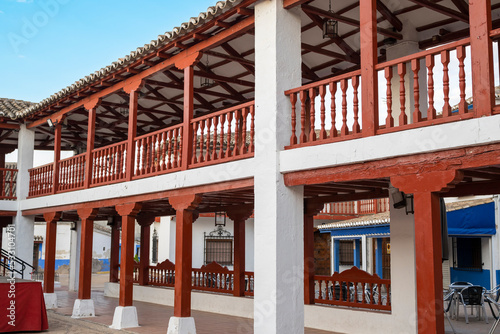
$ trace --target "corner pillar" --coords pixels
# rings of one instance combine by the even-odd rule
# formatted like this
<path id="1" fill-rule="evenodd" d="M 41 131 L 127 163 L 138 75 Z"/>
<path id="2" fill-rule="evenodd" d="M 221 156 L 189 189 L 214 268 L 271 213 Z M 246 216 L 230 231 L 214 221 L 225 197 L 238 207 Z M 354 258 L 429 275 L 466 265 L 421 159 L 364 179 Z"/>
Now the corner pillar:
<path id="1" fill-rule="evenodd" d="M 57 228 L 57 222 L 61 216 L 61 212 L 44 213 L 44 219 L 46 222 L 45 253 L 45 262 L 43 286 L 45 303 L 47 309 L 52 309 L 57 308 L 57 297 L 54 291 L 55 260 Z"/>
<path id="2" fill-rule="evenodd" d="M 92 183 L 92 172 L 93 168 L 92 153 L 94 149 L 95 136 L 96 116 L 96 111 L 100 100 L 96 99 L 98 100 L 93 100 L 88 103 L 84 104 L 84 108 L 88 110 L 88 121 L 87 138 L 87 142 L 85 158 L 86 160 L 85 167 L 84 188 L 89 188 Z"/>
<path id="3" fill-rule="evenodd" d="M 462 179 L 462 173 L 452 170 L 409 175 L 391 176 L 391 182 L 393 186 L 406 193 L 412 193 L 414 197 L 415 242 L 416 268 L 417 304 L 418 333 L 431 333 L 444 334 L 443 296 L 441 252 L 441 242 L 440 205 L 438 192 L 444 192 Z"/>
<path id="4" fill-rule="evenodd" d="M 150 228 L 151 224 L 155 221 L 155 216 L 151 214 L 144 214 L 140 213 L 137 217 L 137 221 L 141 227 L 140 244 L 140 257 L 139 280 L 139 285 L 149 285 L 149 274 L 150 252 Z"/>
<path id="5" fill-rule="evenodd" d="M 93 241 L 93 223 L 98 212 L 98 208 L 86 208 L 77 210 L 77 212 L 81 220 L 80 260 L 78 291 L 78 299 L 75 300 L 72 317 L 75 318 L 91 317 L 95 316 L 94 304 L 91 298 L 92 261 Z"/>
<path id="6" fill-rule="evenodd" d="M 194 320 L 191 316 L 191 296 L 192 262 L 192 234 L 193 212 L 198 206 L 202 199 L 201 195 L 194 194 L 171 197 L 169 199 L 170 204 L 176 211 L 176 236 L 175 269 L 176 276 L 175 283 L 174 316 L 170 318 L 167 333 L 171 334 L 178 333 L 195 333 L 195 327 Z"/>
<path id="7" fill-rule="evenodd" d="M 227 212 L 228 217 L 234 222 L 234 285 L 233 296 L 245 296 L 245 281 L 245 222 L 253 214 L 253 208 L 248 208 L 246 209 L 233 210 Z"/>
<path id="8" fill-rule="evenodd" d="M 314 249 L 314 216 L 318 214 L 324 207 L 324 203 L 317 203 L 305 201 L 304 208 L 304 304 L 315 304 L 315 282 L 314 278 L 315 272 Z"/>
<path id="9" fill-rule="evenodd" d="M 137 132 L 137 120 L 138 100 L 139 92 L 142 86 L 143 82 L 141 81 L 135 81 L 130 83 L 124 87 L 124 91 L 129 95 L 129 109 L 128 130 L 126 160 L 125 164 L 126 168 L 126 180 L 131 181 L 134 174 L 134 166 L 136 151 L 135 143 L 135 139 Z"/>

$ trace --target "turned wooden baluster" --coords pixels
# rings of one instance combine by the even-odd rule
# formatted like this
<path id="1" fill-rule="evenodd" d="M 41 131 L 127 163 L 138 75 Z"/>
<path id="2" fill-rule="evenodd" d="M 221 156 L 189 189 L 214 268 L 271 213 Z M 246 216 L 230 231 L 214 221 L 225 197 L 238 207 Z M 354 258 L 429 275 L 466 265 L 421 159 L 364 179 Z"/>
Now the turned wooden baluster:
<path id="1" fill-rule="evenodd" d="M 315 99 L 317 95 L 316 90 L 316 88 L 310 88 L 309 90 L 310 104 L 310 126 L 309 141 L 316 141 L 315 122 Z"/>
<path id="2" fill-rule="evenodd" d="M 241 138 L 242 136 L 240 152 L 241 154 L 245 154 L 247 151 L 247 147 L 246 143 L 247 137 L 247 118 L 249 113 L 248 108 L 249 107 L 245 107 L 242 111 L 242 133 Z"/>
<path id="3" fill-rule="evenodd" d="M 117 166 L 118 178 L 121 179 L 124 177 L 123 165 L 122 164 L 123 160 L 122 158 L 124 154 L 125 149 L 123 145 L 120 145 L 118 150 L 117 157 Z"/>
<path id="4" fill-rule="evenodd" d="M 197 121 L 192 124 L 193 128 L 193 153 L 191 159 L 191 163 L 194 164 L 198 162 L 198 157 L 197 159 L 198 153 L 198 139 L 197 134 L 198 132 L 199 122 Z"/>
<path id="5" fill-rule="evenodd" d="M 354 118 L 353 129 L 353 133 L 359 133 L 360 131 L 359 116 L 359 100 L 358 95 L 359 77 L 357 76 L 353 76 L 352 78 L 353 94 L 353 106 Z"/>
<path id="6" fill-rule="evenodd" d="M 386 88 L 387 111 L 386 124 L 386 128 L 390 128 L 394 127 L 394 119 L 392 113 L 392 84 L 393 70 L 391 66 L 389 66 L 385 68 Z"/>
<path id="7" fill-rule="evenodd" d="M 167 150 L 166 153 L 166 169 L 169 170 L 172 168 L 172 158 L 174 143 L 173 133 L 174 131 L 173 130 L 169 130 L 167 133 L 167 141 L 165 142 L 165 146 Z"/>
<path id="8" fill-rule="evenodd" d="M 140 159 L 141 155 L 142 139 L 138 139 L 136 143 L 133 143 L 133 145 L 136 145 L 136 166 L 136 171 L 135 175 L 140 175 L 140 163 L 141 163 Z"/>
<path id="9" fill-rule="evenodd" d="M 331 96 L 331 121 L 330 138 L 334 138 L 338 135 L 336 127 L 336 105 L 335 96 L 337 89 L 337 82 L 332 82 L 329 84 L 329 88 Z"/>
<path id="10" fill-rule="evenodd" d="M 218 140 L 217 136 L 218 128 L 218 122 L 219 116 L 215 116 L 213 119 L 214 130 L 213 143 L 212 157 L 211 158 L 212 160 L 216 160 L 217 158 L 217 144 Z"/>
<path id="11" fill-rule="evenodd" d="M 402 63 L 398 64 L 398 74 L 400 78 L 400 105 L 399 126 L 404 125 L 408 123 L 406 112 L 406 102 L 405 81 L 406 69 L 406 65 L 405 63 Z"/>
<path id="12" fill-rule="evenodd" d="M 448 66 L 450 61 L 449 54 L 449 50 L 445 50 L 441 52 L 441 60 L 443 67 L 443 83 L 444 103 L 442 113 L 443 117 L 447 117 L 451 116 L 451 107 L 449 103 L 450 98 L 449 97 L 449 90 L 450 92 L 449 83 L 449 71 Z"/>
<path id="13" fill-rule="evenodd" d="M 210 135 L 211 125 L 211 118 L 209 118 L 206 120 L 207 126 L 207 131 L 206 148 L 206 152 L 205 161 L 210 161 L 210 149 L 211 139 Z"/>
<path id="14" fill-rule="evenodd" d="M 235 128 L 234 139 L 233 156 L 237 156 L 241 153 L 239 152 L 241 141 L 241 110 L 239 109 L 235 111 Z"/>
<path id="15" fill-rule="evenodd" d="M 177 154 L 178 154 L 177 148 L 178 140 L 178 128 L 175 128 L 173 132 L 173 136 L 171 141 L 173 150 L 172 161 L 172 168 L 177 168 L 178 166 L 178 161 L 180 161 L 182 160 L 178 160 Z M 194 151 L 193 154 L 194 155 L 195 155 Z"/>
<path id="16" fill-rule="evenodd" d="M 304 91 L 300 91 L 301 111 L 301 130 L 299 138 L 300 139 L 300 143 L 304 143 L 307 141 L 307 137 L 305 132 L 306 114 L 306 105 L 307 95 L 306 91 L 302 90 Z"/>
<path id="17" fill-rule="evenodd" d="M 148 140 L 149 142 L 149 137 L 147 137 L 142 139 L 142 145 L 143 143 L 142 152 L 142 163 L 141 174 L 145 174 L 149 168 L 148 157 L 149 149 L 149 145 Z"/>
<path id="18" fill-rule="evenodd" d="M 224 158 L 225 154 L 224 149 L 224 131 L 225 121 L 226 119 L 224 114 L 222 114 L 221 116 L 220 114 L 221 121 L 221 125 L 220 130 L 221 128 L 220 135 L 220 142 L 219 159 L 220 159 Z"/>
<path id="19" fill-rule="evenodd" d="M 180 167 L 182 167 L 182 157 L 183 133 L 183 127 L 179 127 L 181 128 L 176 129 L 175 134 L 176 141 L 178 142 L 178 160 L 177 165 Z M 174 157 L 177 159 L 176 155 L 174 153 Z M 178 136 L 177 138 L 177 134 L 178 132 Z M 189 158 L 185 159 L 188 160 L 188 159 Z M 177 148 L 177 143 L 176 146 Z"/>
<path id="20" fill-rule="evenodd" d="M 227 140 L 226 157 L 228 158 L 232 156 L 231 143 L 232 131 L 231 129 L 233 114 L 234 113 L 230 112 L 228 113 L 227 114 Z"/>
<path id="21" fill-rule="evenodd" d="M 414 85 L 414 104 L 413 119 L 413 123 L 417 123 L 421 121 L 422 119 L 422 115 L 421 115 L 419 99 L 420 99 L 419 86 L 419 75 L 418 73 L 420 69 L 420 60 L 418 59 L 413 59 L 411 62 L 411 68 L 413 73 Z"/>
<path id="22" fill-rule="evenodd" d="M 325 128 L 325 116 L 326 109 L 325 105 L 326 85 L 320 85 L 319 89 L 320 101 L 320 120 L 321 124 L 319 136 L 319 139 L 325 139 L 327 138 L 327 134 Z"/>
<path id="23" fill-rule="evenodd" d="M 347 92 L 348 84 L 347 79 L 343 79 L 341 80 L 342 100 L 342 121 L 341 136 L 345 136 L 349 134 L 349 130 L 347 124 Z"/>
<path id="24" fill-rule="evenodd" d="M 255 123 L 254 125 L 255 117 L 255 112 L 254 105 L 251 105 L 250 108 L 250 117 L 251 115 L 250 122 L 250 144 L 249 151 L 253 153 L 255 148 L 254 138 L 255 136 Z"/>
<path id="25" fill-rule="evenodd" d="M 434 59 L 434 55 L 427 55 L 426 58 L 426 66 L 428 70 L 428 78 L 427 82 L 428 90 L 428 103 L 429 105 L 427 113 L 427 120 L 431 120 L 436 118 L 436 111 L 434 107 L 434 82 L 433 75 Z"/>
<path id="26" fill-rule="evenodd" d="M 159 149 L 159 153 L 161 149 L 161 165 L 159 165 L 159 169 L 161 170 L 165 170 L 166 169 L 167 159 L 167 146 L 169 141 L 168 140 L 168 133 L 171 131 L 164 131 L 161 137 L 162 138 L 161 141 Z"/>
<path id="27" fill-rule="evenodd" d="M 290 140 L 290 145 L 294 145 L 297 144 L 296 127 L 296 108 L 297 94 L 295 93 L 291 93 L 289 97 L 290 97 L 291 107 L 292 107 L 291 120 L 292 134 Z"/>
<path id="28" fill-rule="evenodd" d="M 459 114 L 463 114 L 467 112 L 466 91 L 465 93 L 466 87 L 466 80 L 465 65 L 464 61 L 466 56 L 466 51 L 464 46 L 458 46 L 456 49 L 457 58 L 459 61 L 459 83 L 460 95 L 459 110 Z"/>

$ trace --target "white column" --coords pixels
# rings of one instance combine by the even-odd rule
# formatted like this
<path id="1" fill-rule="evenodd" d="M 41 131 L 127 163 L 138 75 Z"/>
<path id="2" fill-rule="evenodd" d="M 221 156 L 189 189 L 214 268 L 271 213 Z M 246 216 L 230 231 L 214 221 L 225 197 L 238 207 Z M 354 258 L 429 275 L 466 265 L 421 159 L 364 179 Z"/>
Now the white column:
<path id="1" fill-rule="evenodd" d="M 33 168 L 34 146 L 34 131 L 27 129 L 23 123 L 20 127 L 18 138 L 18 153 L 17 166 L 18 170 L 16 194 L 18 206 L 17 215 L 14 219 L 16 240 L 15 251 L 16 256 L 30 264 L 33 264 L 34 226 L 34 216 L 22 216 L 20 202 L 27 198 L 29 190 L 29 174 L 28 169 Z M 30 273 L 29 267 L 23 277 L 30 278 L 29 273 Z"/>
<path id="2" fill-rule="evenodd" d="M 361 256 L 362 262 L 361 269 L 365 271 L 367 271 L 369 260 L 369 254 L 368 250 L 367 239 L 366 235 L 363 235 L 361 238 Z"/>
<path id="3" fill-rule="evenodd" d="M 417 333 L 416 275 L 415 248 L 415 239 L 414 218 L 413 214 L 406 215 L 404 208 L 402 209 L 394 209 L 392 198 L 390 204 L 390 233 L 391 255 L 391 295 L 393 322 L 394 328 L 399 328 L 401 333 Z"/>
<path id="4" fill-rule="evenodd" d="M 284 184 L 283 176 L 279 171 L 279 153 L 289 142 L 291 134 L 290 114 L 291 108 L 288 98 L 284 95 L 284 91 L 301 85 L 301 22 L 298 10 L 284 10 L 282 1 L 273 0 L 258 2 L 255 7 L 255 43 L 256 81 L 255 97 L 256 113 L 255 121 L 256 141 L 255 160 L 258 168 L 255 172 L 254 184 L 255 200 L 255 285 L 254 308 L 254 334 L 291 333 L 304 333 L 303 264 L 303 187 L 288 188 Z"/>
<path id="5" fill-rule="evenodd" d="M 81 223 L 76 221 L 76 230 L 72 230 L 70 234 L 71 235 L 70 254 L 70 262 L 69 283 L 69 291 L 78 291 L 79 282 L 80 252 L 81 228 Z"/>

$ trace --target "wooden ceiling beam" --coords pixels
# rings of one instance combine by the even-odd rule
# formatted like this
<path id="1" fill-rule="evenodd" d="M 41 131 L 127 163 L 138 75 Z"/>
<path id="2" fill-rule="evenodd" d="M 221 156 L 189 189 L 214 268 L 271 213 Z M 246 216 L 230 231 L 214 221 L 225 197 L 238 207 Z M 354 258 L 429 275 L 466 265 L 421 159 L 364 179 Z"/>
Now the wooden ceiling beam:
<path id="1" fill-rule="evenodd" d="M 377 10 L 397 31 L 401 31 L 403 28 L 403 24 L 395 14 L 391 12 L 387 6 L 381 1 L 383 0 L 376 0 Z M 461 1 L 463 0 L 458 0 Z"/>
<path id="2" fill-rule="evenodd" d="M 412 2 L 416 4 L 429 9 L 450 17 L 463 22 L 468 23 L 469 23 L 469 19 L 468 15 L 462 13 L 436 3 L 426 0 L 409 0 Z"/>

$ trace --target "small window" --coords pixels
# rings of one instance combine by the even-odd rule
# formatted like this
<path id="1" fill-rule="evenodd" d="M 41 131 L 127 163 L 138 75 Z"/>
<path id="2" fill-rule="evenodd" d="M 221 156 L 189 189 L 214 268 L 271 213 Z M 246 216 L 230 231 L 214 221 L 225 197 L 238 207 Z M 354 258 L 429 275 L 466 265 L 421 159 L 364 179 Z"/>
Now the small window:
<path id="1" fill-rule="evenodd" d="M 216 262 L 223 266 L 229 266 L 233 265 L 233 237 L 220 236 L 205 236 L 205 264 L 208 264 L 212 262 Z"/>
<path id="2" fill-rule="evenodd" d="M 455 267 L 462 269 L 482 269 L 482 257 L 481 242 L 481 238 L 456 238 L 456 249 Z"/>
<path id="3" fill-rule="evenodd" d="M 354 245 L 352 240 L 340 240 L 339 243 L 339 261 L 340 265 L 354 265 Z"/>

